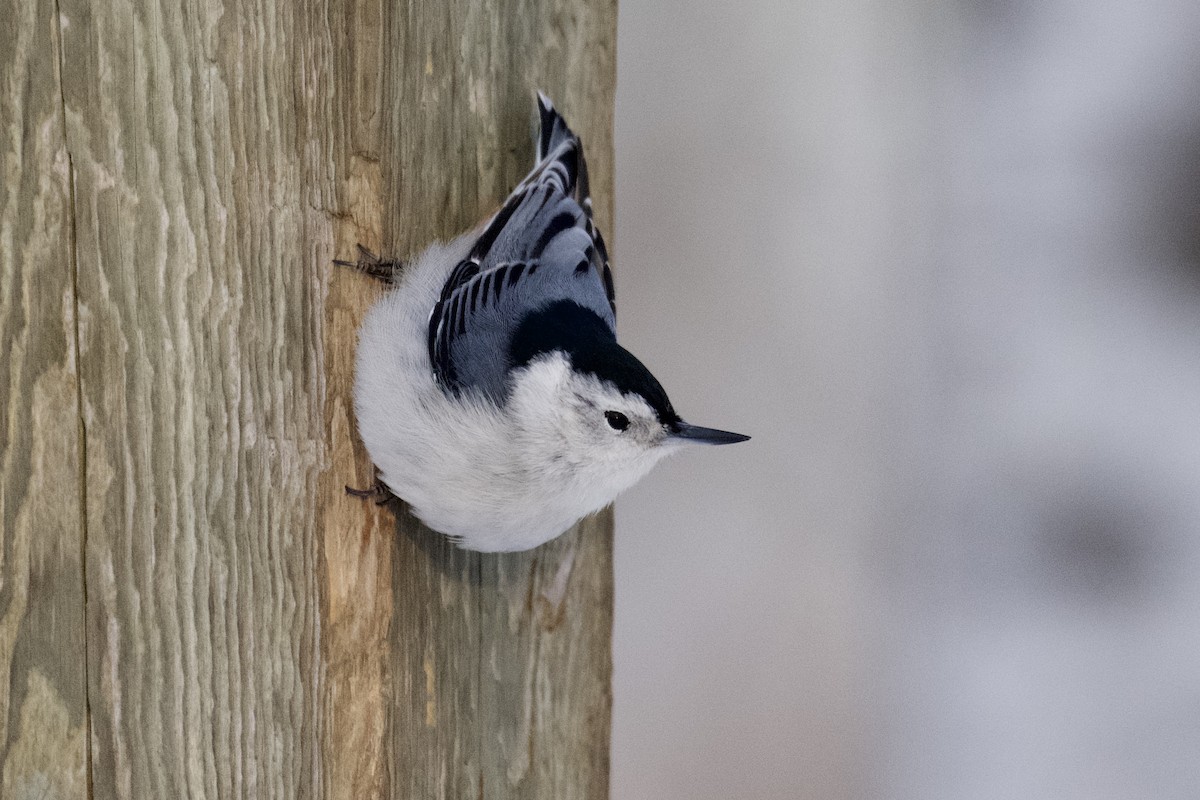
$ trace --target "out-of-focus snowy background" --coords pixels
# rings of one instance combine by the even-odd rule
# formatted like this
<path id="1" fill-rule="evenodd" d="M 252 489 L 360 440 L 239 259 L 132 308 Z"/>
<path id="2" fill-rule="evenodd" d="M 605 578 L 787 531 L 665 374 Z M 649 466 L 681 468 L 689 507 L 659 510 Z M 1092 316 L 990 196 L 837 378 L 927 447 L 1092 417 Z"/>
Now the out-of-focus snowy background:
<path id="1" fill-rule="evenodd" d="M 1200 4 L 1193 0 L 1000 2 L 623 0 L 620 7 L 616 256 L 622 340 L 657 373 L 688 420 L 753 434 L 751 443 L 690 453 L 666 464 L 618 503 L 614 799 L 809 798 L 1127 800 L 1200 798 Z"/>

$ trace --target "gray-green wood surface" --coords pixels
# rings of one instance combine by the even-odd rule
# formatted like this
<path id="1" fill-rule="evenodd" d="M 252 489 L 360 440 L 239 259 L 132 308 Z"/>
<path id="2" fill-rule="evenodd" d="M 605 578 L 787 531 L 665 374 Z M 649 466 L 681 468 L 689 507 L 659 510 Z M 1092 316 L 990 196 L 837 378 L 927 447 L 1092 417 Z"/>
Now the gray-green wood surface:
<path id="1" fill-rule="evenodd" d="M 329 262 L 352 254 L 355 241 L 401 257 L 475 224 L 491 212 L 530 165 L 533 88 L 546 89 L 586 141 L 599 220 L 611 234 L 615 1 L 541 0 L 507 3 L 259 2 L 5 0 L 0 29 L 3 188 L 0 197 L 0 446 L 0 796 L 8 797 L 607 798 L 612 616 L 611 516 L 605 512 L 533 553 L 499 556 L 458 553 L 406 516 L 344 496 L 343 484 L 368 484 L 372 470 L 355 434 L 350 398 L 355 328 L 381 287 Z"/>

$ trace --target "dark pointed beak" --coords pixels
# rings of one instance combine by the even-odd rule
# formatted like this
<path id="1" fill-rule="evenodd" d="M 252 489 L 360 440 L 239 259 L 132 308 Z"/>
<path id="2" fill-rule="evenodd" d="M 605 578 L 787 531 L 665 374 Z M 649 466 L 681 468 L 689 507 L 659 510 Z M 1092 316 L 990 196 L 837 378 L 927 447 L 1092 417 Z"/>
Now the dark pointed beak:
<path id="1" fill-rule="evenodd" d="M 737 443 L 749 440 L 750 436 L 721 430 L 692 425 L 681 420 L 669 426 L 671 438 L 680 439 L 687 441 L 701 444 L 720 445 Z"/>

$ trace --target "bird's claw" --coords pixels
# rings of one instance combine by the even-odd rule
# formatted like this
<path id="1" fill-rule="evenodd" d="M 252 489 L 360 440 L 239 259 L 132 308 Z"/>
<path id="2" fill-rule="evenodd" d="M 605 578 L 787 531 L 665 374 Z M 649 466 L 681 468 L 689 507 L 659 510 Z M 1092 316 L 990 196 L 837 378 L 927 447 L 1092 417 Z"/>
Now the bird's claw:
<path id="1" fill-rule="evenodd" d="M 355 497 L 365 500 L 373 500 L 377 506 L 381 506 L 385 505 L 395 496 L 391 491 L 380 479 L 376 478 L 373 485 L 369 488 L 365 489 L 359 489 L 346 485 L 345 490 L 346 494 Z"/>
<path id="2" fill-rule="evenodd" d="M 394 283 L 399 272 L 404 263 L 397 259 L 382 259 L 360 243 L 356 245 L 360 258 L 355 262 L 338 259 L 333 259 L 336 265 L 353 268 L 360 272 L 389 284 Z"/>

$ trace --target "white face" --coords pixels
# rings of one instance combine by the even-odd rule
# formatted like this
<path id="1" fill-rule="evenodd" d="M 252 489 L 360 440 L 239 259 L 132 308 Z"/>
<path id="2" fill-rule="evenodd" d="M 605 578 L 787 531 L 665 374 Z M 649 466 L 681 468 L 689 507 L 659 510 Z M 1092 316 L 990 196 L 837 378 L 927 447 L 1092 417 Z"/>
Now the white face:
<path id="1" fill-rule="evenodd" d="M 623 394 L 612 385 L 589 375 L 572 374 L 568 380 L 562 398 L 570 413 L 565 426 L 567 435 L 579 446 L 605 451 L 613 458 L 635 458 L 647 452 L 664 446 L 668 438 L 668 433 L 647 401 L 638 394 Z"/>
<path id="2" fill-rule="evenodd" d="M 569 468 L 588 473 L 607 473 L 615 479 L 628 476 L 632 484 L 664 456 L 678 449 L 678 441 L 671 438 L 646 400 L 637 394 L 623 394 L 610 384 L 590 375 L 573 373 L 563 357 L 556 355 L 540 359 L 530 365 L 518 379 L 512 400 L 514 413 L 519 415 L 523 431 L 532 438 L 531 448 L 542 451 L 540 457 L 563 461 Z"/>

